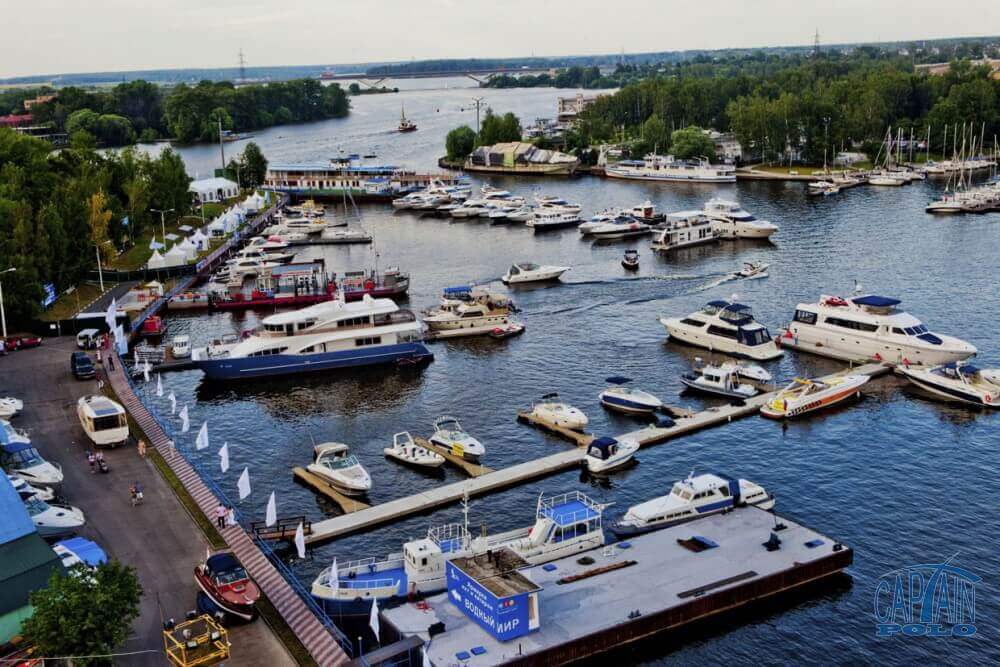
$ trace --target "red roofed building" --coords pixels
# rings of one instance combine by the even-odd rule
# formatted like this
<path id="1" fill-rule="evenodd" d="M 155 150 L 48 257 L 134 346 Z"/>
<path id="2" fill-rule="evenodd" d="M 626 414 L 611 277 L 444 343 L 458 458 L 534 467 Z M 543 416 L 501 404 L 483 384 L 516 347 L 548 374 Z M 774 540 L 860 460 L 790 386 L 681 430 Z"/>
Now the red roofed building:
<path id="1" fill-rule="evenodd" d="M 8 127 L 12 128 L 30 125 L 33 119 L 32 114 L 21 114 L 19 115 L 12 115 L 0 116 L 0 127 Z"/>

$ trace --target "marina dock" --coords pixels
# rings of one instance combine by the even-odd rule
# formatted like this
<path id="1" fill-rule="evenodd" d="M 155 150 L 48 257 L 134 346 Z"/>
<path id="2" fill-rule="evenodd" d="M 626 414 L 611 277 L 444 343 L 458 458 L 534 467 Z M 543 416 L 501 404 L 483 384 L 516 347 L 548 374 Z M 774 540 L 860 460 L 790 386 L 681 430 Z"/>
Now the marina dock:
<path id="1" fill-rule="evenodd" d="M 594 435 L 578 431 L 554 424 L 539 418 L 534 415 L 529 411 L 519 411 L 517 414 L 517 421 L 529 424 L 549 433 L 556 435 L 572 442 L 580 447 L 586 447 L 595 437 Z"/>
<path id="2" fill-rule="evenodd" d="M 414 436 L 413 439 L 416 445 L 434 452 L 444 457 L 448 463 L 460 469 L 471 477 L 478 477 L 495 471 L 494 469 L 472 462 L 451 453 L 448 449 L 435 444 L 419 436 Z"/>
<path id="3" fill-rule="evenodd" d="M 588 657 L 661 632 L 675 630 L 692 622 L 771 597 L 838 574 L 853 562 L 852 549 L 800 524 L 748 506 L 654 532 L 587 553 L 591 561 L 581 565 L 577 555 L 515 571 L 535 586 L 538 603 L 523 615 L 528 627 L 505 641 L 498 636 L 518 624 L 517 613 L 498 612 L 474 596 L 461 594 L 462 582 L 453 583 L 454 589 L 416 603 L 409 602 L 383 612 L 383 629 L 400 638 L 421 637 L 431 664 L 480 666 L 511 662 L 529 665 L 561 665 Z M 777 549 L 764 546 L 774 534 L 780 542 Z M 430 636 L 430 628 L 436 625 L 445 629 Z"/>
<path id="4" fill-rule="evenodd" d="M 329 482 L 301 467 L 294 467 L 293 472 L 295 479 L 337 504 L 346 515 L 351 513 L 370 508 L 367 504 L 345 495 L 332 486 Z"/>
<path id="5" fill-rule="evenodd" d="M 306 539 L 307 546 L 321 543 L 343 535 L 364 530 L 407 516 L 420 513 L 461 500 L 466 494 L 470 497 L 497 491 L 574 467 L 579 466 L 585 454 L 583 441 L 592 436 L 563 429 L 551 424 L 540 424 L 536 417 L 529 422 L 568 439 L 579 446 L 573 449 L 476 476 L 469 480 L 450 484 L 314 523 L 313 534 Z M 673 427 L 649 426 L 618 436 L 637 440 L 642 447 L 658 444 L 683 435 L 726 423 L 757 413 L 761 407 L 774 396 L 774 392 L 757 395 L 739 405 L 733 404 L 711 408 L 677 419 Z M 891 367 L 873 363 L 851 369 L 850 373 L 874 376 L 890 373 Z M 518 413 L 519 420 L 526 413 Z"/>

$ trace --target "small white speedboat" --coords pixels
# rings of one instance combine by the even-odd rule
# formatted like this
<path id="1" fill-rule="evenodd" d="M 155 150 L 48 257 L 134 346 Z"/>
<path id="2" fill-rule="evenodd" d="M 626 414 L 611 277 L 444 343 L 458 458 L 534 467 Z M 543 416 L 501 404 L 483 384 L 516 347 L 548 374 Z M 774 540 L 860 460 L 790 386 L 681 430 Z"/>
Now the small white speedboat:
<path id="1" fill-rule="evenodd" d="M 620 440 L 610 437 L 602 437 L 594 440 L 588 445 L 584 462 L 589 472 L 593 474 L 608 473 L 629 463 L 633 458 L 635 453 L 639 448 L 638 441 L 628 438 L 624 438 Z"/>
<path id="2" fill-rule="evenodd" d="M 767 270 L 770 264 L 757 261 L 755 262 L 745 262 L 743 268 L 733 274 L 735 278 L 750 279 L 756 279 L 769 277 Z"/>
<path id="3" fill-rule="evenodd" d="M 545 266 L 527 262 L 513 263 L 505 275 L 500 279 L 506 284 L 517 284 L 533 282 L 540 282 L 556 280 L 564 273 L 570 269 L 570 267 L 555 266 Z"/>
<path id="4" fill-rule="evenodd" d="M 463 429 L 457 418 L 449 416 L 440 416 L 434 423 L 435 432 L 429 438 L 431 443 L 438 445 L 447 449 L 454 455 L 476 463 L 485 453 L 485 448 L 482 444 Z"/>
<path id="5" fill-rule="evenodd" d="M 709 364 L 681 376 L 681 382 L 690 389 L 701 392 L 733 399 L 744 399 L 752 397 L 759 393 L 759 389 L 754 385 L 742 382 L 741 365 L 730 363 L 724 363 L 717 366 Z M 763 371 L 758 367 L 753 367 Z"/>
<path id="6" fill-rule="evenodd" d="M 23 410 L 23 402 L 19 399 L 12 397 L 0 397 L 0 418 L 7 419 L 11 418 Z"/>
<path id="7" fill-rule="evenodd" d="M 945 401 L 960 402 L 988 408 L 1000 408 L 1000 369 L 981 369 L 965 362 L 954 362 L 934 367 L 902 365 L 895 369 L 915 385 Z"/>
<path id="8" fill-rule="evenodd" d="M 761 414 L 772 419 L 784 419 L 796 417 L 818 410 L 830 407 L 853 396 L 860 396 L 860 387 L 870 379 L 866 375 L 843 375 L 823 380 L 814 380 L 797 378 L 774 396 L 771 400 L 761 407 Z"/>
<path id="9" fill-rule="evenodd" d="M 344 494 L 354 496 L 365 495 L 371 488 L 372 482 L 369 474 L 354 455 L 349 453 L 349 446 L 343 443 L 330 442 L 314 445 L 314 461 L 307 466 L 307 470 L 322 478 Z"/>
<path id="10" fill-rule="evenodd" d="M 24 501 L 26 507 L 39 535 L 44 538 L 59 537 L 70 534 L 85 525 L 85 518 L 83 512 L 76 507 L 65 505 L 51 505 L 37 498 L 32 498 Z"/>
<path id="11" fill-rule="evenodd" d="M 413 466 L 433 468 L 439 467 L 445 463 L 445 458 L 439 454 L 416 444 L 410 433 L 406 431 L 394 434 L 393 446 L 384 448 L 385 456 Z"/>
<path id="12" fill-rule="evenodd" d="M 183 335 L 173 337 L 171 350 L 174 358 L 180 359 L 190 357 L 191 353 L 191 344 L 189 336 Z"/>
<path id="13" fill-rule="evenodd" d="M 531 411 L 532 415 L 544 422 L 577 431 L 582 431 L 589 423 L 588 417 L 579 409 L 559 400 L 559 396 L 556 392 L 542 396 L 540 401 L 534 404 Z"/>
<path id="14" fill-rule="evenodd" d="M 624 386 L 627 382 L 631 382 L 630 378 L 614 376 L 606 378 L 607 382 L 618 386 L 607 388 L 599 394 L 599 400 L 605 408 L 628 414 L 649 414 L 663 407 L 662 401 L 655 396 L 645 391 Z"/>

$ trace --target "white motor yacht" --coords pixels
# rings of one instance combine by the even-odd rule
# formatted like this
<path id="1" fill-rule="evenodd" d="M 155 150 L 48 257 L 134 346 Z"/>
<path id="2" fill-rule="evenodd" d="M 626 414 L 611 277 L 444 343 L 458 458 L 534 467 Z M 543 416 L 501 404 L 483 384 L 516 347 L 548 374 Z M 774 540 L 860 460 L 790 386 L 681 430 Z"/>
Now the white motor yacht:
<path id="1" fill-rule="evenodd" d="M 744 304 L 714 299 L 701 309 L 685 317 L 660 318 L 660 322 L 666 329 L 670 337 L 682 342 L 735 356 L 758 360 L 767 360 L 780 357 L 783 353 L 771 337 L 766 327 L 755 320 L 750 307 Z"/>
<path id="2" fill-rule="evenodd" d="M 97 446 L 113 447 L 126 443 L 130 435 L 126 413 L 123 406 L 103 395 L 92 395 L 81 397 L 77 402 L 77 413 L 80 424 L 89 439 Z"/>
<path id="3" fill-rule="evenodd" d="M 712 198 L 703 206 L 702 213 L 713 221 L 713 227 L 718 237 L 731 239 L 740 238 L 761 239 L 768 238 L 778 230 L 777 226 L 770 222 L 756 219 L 753 215 L 743 209 L 738 202 L 716 198 Z"/>
<path id="4" fill-rule="evenodd" d="M 908 379 L 911 383 L 945 401 L 965 403 L 988 408 L 1000 408 L 1000 369 L 984 369 L 962 362 L 951 363 L 932 367 L 903 365 L 897 366 L 896 371 Z"/>
<path id="5" fill-rule="evenodd" d="M 7 473 L 6 476 L 11 485 L 18 494 L 22 501 L 33 498 L 37 498 L 45 502 L 53 501 L 55 493 L 51 487 L 43 486 L 35 486 L 29 483 L 18 475 Z"/>
<path id="6" fill-rule="evenodd" d="M 669 494 L 630 507 L 622 517 L 611 525 L 612 532 L 619 538 L 626 538 L 690 521 L 713 514 L 728 511 L 735 507 L 754 506 L 766 510 L 772 509 L 775 504 L 774 497 L 767 494 L 764 488 L 745 479 L 736 479 L 720 474 L 704 474 L 696 475 L 692 474 L 686 479 L 674 483 Z"/>
<path id="7" fill-rule="evenodd" d="M 625 222 L 613 221 L 595 226 L 589 230 L 589 234 L 596 240 L 617 240 L 647 235 L 653 232 L 651 227 L 644 223 L 640 222 L 633 220 Z"/>
<path id="8" fill-rule="evenodd" d="M 580 410 L 560 400 L 558 393 L 551 393 L 541 396 L 541 400 L 533 405 L 530 414 L 543 422 L 581 432 L 589 423 L 588 417 Z"/>
<path id="9" fill-rule="evenodd" d="M 743 268 L 733 273 L 734 277 L 744 279 L 758 279 L 768 277 L 768 272 L 769 264 L 758 261 L 753 262 L 744 262 Z"/>
<path id="10" fill-rule="evenodd" d="M 578 226 L 578 230 L 581 235 L 589 235 L 593 230 L 610 223 L 627 224 L 632 222 L 634 218 L 618 208 L 610 208 L 595 214 L 587 221 Z"/>
<path id="11" fill-rule="evenodd" d="M 528 262 L 513 263 L 505 275 L 500 278 L 506 284 L 515 284 L 550 281 L 556 280 L 571 267 L 540 265 Z"/>
<path id="12" fill-rule="evenodd" d="M 255 259 L 265 263 L 269 263 L 284 264 L 292 261 L 295 257 L 295 253 L 281 250 L 268 250 L 258 247 L 246 246 L 225 263 L 232 264 L 244 259 Z"/>
<path id="13" fill-rule="evenodd" d="M 8 423 L 0 418 L 0 463 L 6 472 L 15 474 L 34 486 L 50 486 L 60 484 L 63 480 L 63 473 L 58 464 L 46 461 L 31 444 L 26 438 L 10 439 L 4 432 L 4 428 L 10 428 Z"/>
<path id="14" fill-rule="evenodd" d="M 281 222 L 281 227 L 290 232 L 299 232 L 312 235 L 321 233 L 329 226 L 335 226 L 322 217 L 305 217 L 301 218 L 296 218 L 286 219 Z"/>
<path id="15" fill-rule="evenodd" d="M 427 468 L 437 468 L 445 463 L 445 458 L 439 454 L 416 444 L 408 431 L 394 434 L 393 445 L 383 450 L 385 456 L 413 466 Z"/>
<path id="16" fill-rule="evenodd" d="M 191 348 L 190 337 L 186 335 L 180 335 L 174 337 L 172 341 L 171 348 L 172 355 L 174 358 L 181 359 L 190 357 L 191 353 Z"/>
<path id="17" fill-rule="evenodd" d="M 430 442 L 447 449 L 454 455 L 473 462 L 478 462 L 485 453 L 485 448 L 482 444 L 463 429 L 457 418 L 449 416 L 442 416 L 435 420 L 433 425 L 435 430 L 429 439 Z"/>
<path id="18" fill-rule="evenodd" d="M 830 181 L 814 181 L 808 183 L 808 191 L 810 195 L 831 196 L 829 195 L 839 194 L 841 189 L 840 186 Z"/>
<path id="19" fill-rule="evenodd" d="M 593 474 L 609 473 L 630 463 L 639 448 L 639 442 L 630 438 L 617 439 L 610 437 L 600 437 L 592 441 L 587 447 L 584 463 L 588 471 Z"/>
<path id="20" fill-rule="evenodd" d="M 932 332 L 919 319 L 896 307 L 901 303 L 899 299 L 874 295 L 859 295 L 848 298 L 826 295 L 822 295 L 817 303 L 798 303 L 793 321 L 779 339 L 781 345 L 823 356 L 849 361 L 871 360 L 934 366 L 963 360 L 976 354 L 976 348 L 963 340 Z"/>
<path id="21" fill-rule="evenodd" d="M 681 376 L 681 382 L 688 388 L 696 391 L 732 399 L 745 399 L 757 395 L 761 391 L 753 384 L 742 382 L 744 376 L 741 372 L 748 368 L 742 365 L 728 362 L 717 365 L 705 365 Z M 766 375 L 769 380 L 771 376 L 757 366 L 750 366 Z"/>
<path id="22" fill-rule="evenodd" d="M 624 386 L 627 383 L 632 382 L 630 378 L 618 376 L 607 377 L 605 381 L 616 386 L 607 388 L 600 393 L 598 398 L 603 406 L 608 409 L 628 414 L 649 414 L 664 407 L 662 401 L 655 396 L 645 391 Z"/>
<path id="23" fill-rule="evenodd" d="M 623 160 L 605 165 L 606 177 L 656 181 L 672 181 L 712 183 L 727 183 L 736 182 L 735 167 L 731 165 L 713 165 L 704 157 L 694 160 L 680 160 L 671 155 L 664 156 L 650 153 L 641 160 Z"/>
<path id="24" fill-rule="evenodd" d="M 247 247 L 257 248 L 267 252 L 274 252 L 282 250 L 290 246 L 285 239 L 276 235 L 266 237 L 262 236 L 255 237 L 248 243 Z"/>
<path id="25" fill-rule="evenodd" d="M 640 221 L 651 225 L 661 223 L 666 220 L 666 215 L 662 213 L 658 212 L 657 206 L 647 199 L 646 201 L 631 208 L 626 210 L 625 213 Z"/>
<path id="26" fill-rule="evenodd" d="M 761 407 L 760 411 L 763 416 L 775 419 L 787 419 L 801 416 L 808 413 L 830 407 L 854 396 L 860 396 L 860 389 L 870 378 L 865 375 L 841 375 L 821 380 L 796 378 Z"/>
<path id="27" fill-rule="evenodd" d="M 660 227 L 660 231 L 656 234 L 650 248 L 656 251 L 667 252 L 679 249 L 718 241 L 718 236 L 715 229 L 713 220 L 704 215 L 699 211 L 682 211 L 668 215 L 666 220 Z"/>
<path id="28" fill-rule="evenodd" d="M 514 306 L 507 296 L 492 293 L 482 288 L 474 288 L 465 299 L 443 298 L 440 306 L 425 313 L 424 322 L 429 330 L 429 337 L 437 339 L 489 334 L 497 327 L 504 327 L 511 323 L 510 316 Z"/>
<path id="29" fill-rule="evenodd" d="M 307 466 L 308 471 L 315 474 L 331 484 L 339 491 L 350 496 L 361 496 L 371 490 L 372 482 L 369 474 L 354 455 L 349 453 L 349 448 L 347 444 L 332 442 L 314 445 L 314 461 Z"/>
<path id="30" fill-rule="evenodd" d="M 539 208 L 532 217 L 525 222 L 525 225 L 531 228 L 536 232 L 548 231 L 570 227 L 577 227 L 582 221 L 577 213 L 570 213 L 557 211 L 551 212 L 545 211 Z"/>
<path id="31" fill-rule="evenodd" d="M 37 498 L 33 498 L 23 501 L 39 535 L 44 538 L 51 538 L 60 537 L 71 534 L 85 524 L 85 517 L 81 510 L 73 506 L 51 505 Z"/>
<path id="32" fill-rule="evenodd" d="M 5 419 L 9 419 L 15 416 L 23 410 L 23 401 L 13 397 L 2 397 L 0 400 L 0 418 Z"/>

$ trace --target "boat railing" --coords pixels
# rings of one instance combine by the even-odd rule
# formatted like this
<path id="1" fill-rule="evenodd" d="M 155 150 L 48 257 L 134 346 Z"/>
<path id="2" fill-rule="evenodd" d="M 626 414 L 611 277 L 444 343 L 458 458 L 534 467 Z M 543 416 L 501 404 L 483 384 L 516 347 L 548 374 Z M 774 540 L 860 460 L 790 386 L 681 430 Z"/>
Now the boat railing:
<path id="1" fill-rule="evenodd" d="M 539 501 L 536 518 L 552 518 L 555 508 L 573 502 L 578 502 L 584 505 L 584 509 L 575 511 L 569 514 L 561 514 L 560 519 L 567 520 L 571 523 L 576 523 L 585 521 L 589 519 L 600 519 L 603 513 L 604 505 L 594 502 L 588 495 L 576 490 L 552 496 L 542 496 Z"/>
<path id="2" fill-rule="evenodd" d="M 465 525 L 461 523 L 451 523 L 429 528 L 427 537 L 439 547 L 442 552 L 448 553 L 462 549 L 469 543 L 470 536 Z"/>

